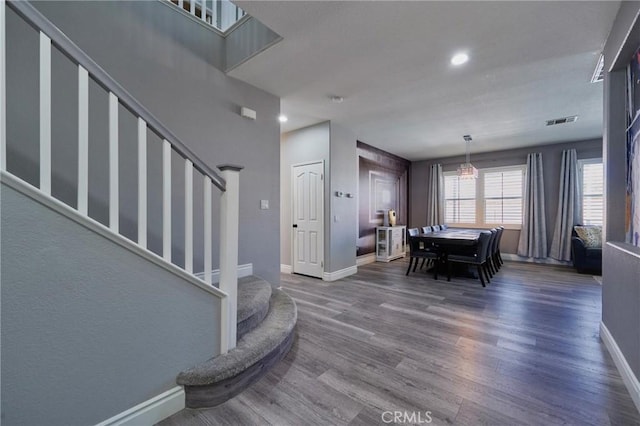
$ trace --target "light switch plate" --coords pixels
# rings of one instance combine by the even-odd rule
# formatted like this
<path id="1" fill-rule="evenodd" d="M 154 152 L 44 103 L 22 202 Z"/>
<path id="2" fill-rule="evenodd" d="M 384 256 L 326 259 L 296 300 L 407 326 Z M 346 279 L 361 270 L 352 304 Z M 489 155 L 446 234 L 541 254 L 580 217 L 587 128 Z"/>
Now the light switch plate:
<path id="1" fill-rule="evenodd" d="M 265 210 L 269 209 L 269 200 L 261 200 L 260 203 L 260 209 Z"/>

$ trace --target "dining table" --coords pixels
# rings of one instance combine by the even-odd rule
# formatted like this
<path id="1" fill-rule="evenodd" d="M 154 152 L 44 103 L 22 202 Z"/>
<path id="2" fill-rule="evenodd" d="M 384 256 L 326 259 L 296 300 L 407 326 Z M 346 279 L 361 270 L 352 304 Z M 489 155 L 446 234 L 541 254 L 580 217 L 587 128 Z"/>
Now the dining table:
<path id="1" fill-rule="evenodd" d="M 447 265 L 447 258 L 449 254 L 455 253 L 465 254 L 475 250 L 481 232 L 487 230 L 481 229 L 453 228 L 447 228 L 447 229 L 420 235 L 411 238 L 417 238 L 424 246 L 432 249 L 438 253 L 438 258 L 433 269 L 434 273 L 434 278 L 437 280 L 440 265 Z M 475 275 L 467 269 L 463 274 L 471 277 L 475 277 Z"/>

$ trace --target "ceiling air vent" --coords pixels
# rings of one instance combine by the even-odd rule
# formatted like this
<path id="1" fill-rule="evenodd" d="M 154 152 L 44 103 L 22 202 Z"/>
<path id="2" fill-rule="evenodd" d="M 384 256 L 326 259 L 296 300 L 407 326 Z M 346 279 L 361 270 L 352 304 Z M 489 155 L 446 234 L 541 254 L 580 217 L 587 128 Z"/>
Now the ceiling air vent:
<path id="1" fill-rule="evenodd" d="M 604 58 L 603 54 L 600 54 L 599 58 L 594 71 L 593 75 L 591 79 L 591 83 L 594 83 L 603 81 L 604 73 Z"/>
<path id="2" fill-rule="evenodd" d="M 550 126 L 555 125 L 568 123 L 575 122 L 578 118 L 577 114 L 573 116 L 571 116 L 560 118 L 549 120 L 546 121 L 546 126 Z"/>

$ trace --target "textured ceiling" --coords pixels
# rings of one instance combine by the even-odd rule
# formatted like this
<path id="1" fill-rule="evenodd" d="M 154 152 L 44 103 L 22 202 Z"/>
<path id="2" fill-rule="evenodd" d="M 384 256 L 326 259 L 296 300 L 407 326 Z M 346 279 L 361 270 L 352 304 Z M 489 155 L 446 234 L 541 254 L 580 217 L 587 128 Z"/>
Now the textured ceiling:
<path id="1" fill-rule="evenodd" d="M 597 2 L 489 2 L 357 1 L 349 2 L 271 1 L 235 1 L 238 5 L 283 37 L 282 41 L 231 71 L 230 75 L 281 97 L 281 110 L 290 120 L 281 126 L 283 132 L 328 120 L 339 122 L 352 130 L 359 140 L 411 160 L 434 158 L 464 153 L 465 146 L 462 135 L 473 135 L 472 153 L 602 137 L 602 84 L 589 82 L 620 3 L 611 1 Z M 468 51 L 470 62 L 457 68 L 450 65 L 450 57 L 457 51 Z M 545 120 L 579 114 L 575 123 L 546 127 Z M 329 98 L 333 95 L 344 96 L 344 103 L 332 103 Z"/>

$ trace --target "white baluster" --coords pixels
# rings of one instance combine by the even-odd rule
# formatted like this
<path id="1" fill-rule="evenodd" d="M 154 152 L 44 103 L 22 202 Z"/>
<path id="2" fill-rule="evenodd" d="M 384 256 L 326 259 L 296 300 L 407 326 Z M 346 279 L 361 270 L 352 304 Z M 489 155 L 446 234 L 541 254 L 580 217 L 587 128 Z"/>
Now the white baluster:
<path id="1" fill-rule="evenodd" d="M 78 64 L 78 172 L 77 207 L 78 211 L 83 215 L 88 216 L 88 183 L 89 179 L 88 174 L 88 107 L 89 109 L 88 71 Z"/>
<path id="2" fill-rule="evenodd" d="M 117 233 L 119 232 L 119 156 L 118 152 L 119 138 L 119 127 L 118 110 L 119 104 L 117 96 L 110 92 L 109 95 L 109 226 L 111 230 Z"/>
<path id="3" fill-rule="evenodd" d="M 193 271 L 193 164 L 189 159 L 185 159 L 185 249 L 185 270 L 191 274 Z"/>
<path id="4" fill-rule="evenodd" d="M 219 289 L 228 294 L 227 319 L 227 349 L 233 349 L 236 345 L 237 307 L 237 276 L 238 254 L 239 224 L 239 173 L 242 168 L 237 166 L 224 165 L 219 167 L 222 176 L 226 182 L 226 189 L 221 196 L 220 246 L 220 276 Z"/>
<path id="5" fill-rule="evenodd" d="M 171 252 L 172 247 L 171 240 L 171 176 L 171 145 L 167 140 L 163 140 L 163 210 L 163 257 L 166 261 L 171 262 L 172 253 Z"/>
<path id="6" fill-rule="evenodd" d="M 210 20 L 211 25 L 212 25 L 217 28 L 217 13 L 218 11 L 217 4 L 219 0 L 212 0 L 211 17 L 211 22 Z"/>
<path id="7" fill-rule="evenodd" d="M 6 36 L 5 13 L 6 7 L 5 0 L 0 0 L 0 170 L 6 170 L 6 89 Z"/>
<path id="8" fill-rule="evenodd" d="M 204 282 L 211 284 L 212 260 L 212 197 L 211 193 L 212 187 L 212 181 L 206 174 L 204 177 Z"/>
<path id="9" fill-rule="evenodd" d="M 206 6 L 207 0 L 202 0 L 201 9 L 201 17 L 202 21 L 206 22 Z"/>
<path id="10" fill-rule="evenodd" d="M 178 0 L 178 5 L 182 10 L 184 5 L 184 0 Z"/>
<path id="11" fill-rule="evenodd" d="M 190 13 L 195 16 L 195 4 L 196 0 L 190 0 Z"/>
<path id="12" fill-rule="evenodd" d="M 40 190 L 47 194 L 51 195 L 51 39 L 45 34 L 40 31 L 40 83 L 39 87 L 40 101 Z"/>
<path id="13" fill-rule="evenodd" d="M 147 248 L 147 124 L 142 118 L 138 118 L 138 243 L 142 248 Z"/>

